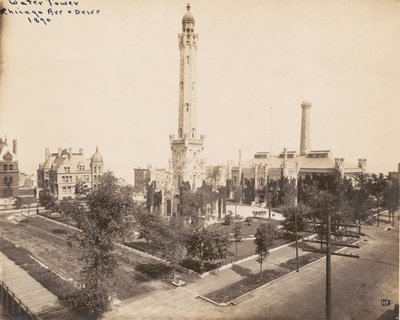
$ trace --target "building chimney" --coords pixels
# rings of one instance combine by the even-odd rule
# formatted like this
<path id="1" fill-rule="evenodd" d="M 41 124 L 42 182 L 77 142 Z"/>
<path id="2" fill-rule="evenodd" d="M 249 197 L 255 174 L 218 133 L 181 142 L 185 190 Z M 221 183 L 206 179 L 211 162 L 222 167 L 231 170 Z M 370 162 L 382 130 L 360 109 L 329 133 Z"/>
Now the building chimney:
<path id="1" fill-rule="evenodd" d="M 79 148 L 79 154 L 82 155 L 83 155 L 84 149 L 83 148 Z"/>
<path id="2" fill-rule="evenodd" d="M 301 103 L 302 113 L 301 130 L 300 151 L 300 155 L 305 155 L 309 153 L 310 151 L 310 115 L 311 103 L 306 101 L 305 101 Z"/>
<path id="3" fill-rule="evenodd" d="M 49 148 L 45 148 L 45 160 L 47 160 L 49 158 L 50 154 L 50 149 Z"/>
<path id="4" fill-rule="evenodd" d="M 72 148 L 70 147 L 68 151 L 68 158 L 71 159 L 72 157 Z"/>
<path id="5" fill-rule="evenodd" d="M 16 156 L 17 154 L 17 139 L 14 139 L 13 142 L 13 152 Z"/>
<path id="6" fill-rule="evenodd" d="M 60 148 L 58 148 L 58 157 L 60 157 L 62 152 L 62 149 Z"/>

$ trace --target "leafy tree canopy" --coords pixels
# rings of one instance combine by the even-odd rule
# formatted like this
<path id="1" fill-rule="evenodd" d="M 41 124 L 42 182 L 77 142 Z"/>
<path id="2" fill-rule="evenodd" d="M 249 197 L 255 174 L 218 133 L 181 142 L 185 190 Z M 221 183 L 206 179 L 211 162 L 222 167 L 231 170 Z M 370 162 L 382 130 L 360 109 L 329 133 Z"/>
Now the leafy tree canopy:
<path id="1" fill-rule="evenodd" d="M 199 258 L 201 265 L 202 272 L 204 268 L 204 261 L 214 261 L 218 259 L 225 259 L 229 252 L 230 242 L 229 238 L 229 234 L 223 231 L 219 228 L 212 230 L 204 228 L 198 228 L 193 230 L 187 241 L 187 251 L 189 256 Z"/>
<path id="2" fill-rule="evenodd" d="M 82 251 L 81 258 L 84 264 L 80 279 L 82 287 L 78 294 L 73 299 L 73 304 L 78 307 L 85 307 L 90 313 L 100 314 L 108 310 L 111 304 L 111 282 L 118 264 L 114 250 L 116 243 L 122 241 L 132 228 L 134 213 L 136 207 L 132 199 L 133 194 L 130 186 L 121 185 L 118 179 L 110 173 L 105 173 L 96 187 L 88 190 L 83 190 L 78 199 L 66 202 L 59 208 L 72 218 L 80 232 L 73 235 Z"/>

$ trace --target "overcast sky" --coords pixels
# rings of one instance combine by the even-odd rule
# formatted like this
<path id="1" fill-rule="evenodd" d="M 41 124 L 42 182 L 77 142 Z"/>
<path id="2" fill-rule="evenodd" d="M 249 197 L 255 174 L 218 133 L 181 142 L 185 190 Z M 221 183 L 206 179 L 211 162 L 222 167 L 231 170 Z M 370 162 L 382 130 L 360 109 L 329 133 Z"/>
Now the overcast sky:
<path id="1" fill-rule="evenodd" d="M 347 162 L 357 163 L 357 158 L 367 158 L 369 171 L 395 171 L 400 160 L 400 1 L 311 1 L 255 1 L 196 0 L 191 2 L 191 10 L 196 20 L 195 31 L 199 34 L 197 67 L 198 132 L 206 135 L 204 155 L 208 164 L 219 164 L 229 159 L 237 160 L 240 148 L 245 159 L 250 159 L 255 152 L 269 150 L 272 142 L 274 154 L 284 148 L 299 151 L 301 114 L 301 101 L 312 101 L 311 120 L 311 146 L 313 150 L 330 149 L 336 157 L 343 157 Z M 99 16 L 55 16 L 48 25 L 29 23 L 26 16 L 3 16 L 2 45 L 2 71 L 0 91 L 0 135 L 18 139 L 19 166 L 21 171 L 32 174 L 44 159 L 45 147 L 56 153 L 58 147 L 78 149 L 82 147 L 89 158 L 98 146 L 107 168 L 132 183 L 134 167 L 144 167 L 149 163 L 159 167 L 167 167 L 170 156 L 169 134 L 177 134 L 178 112 L 179 53 L 177 35 L 181 30 L 181 20 L 186 10 L 186 1 L 165 1 L 81 0 L 79 9 L 100 9 Z M 3 1 L 3 6 L 10 7 L 8 1 Z"/>

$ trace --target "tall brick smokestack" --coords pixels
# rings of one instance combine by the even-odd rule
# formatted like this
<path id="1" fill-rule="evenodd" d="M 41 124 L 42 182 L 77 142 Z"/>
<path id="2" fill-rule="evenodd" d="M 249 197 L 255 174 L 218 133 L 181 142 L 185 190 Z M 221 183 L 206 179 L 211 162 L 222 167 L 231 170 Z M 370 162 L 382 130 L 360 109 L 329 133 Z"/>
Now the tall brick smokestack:
<path id="1" fill-rule="evenodd" d="M 301 103 L 302 113 L 301 131 L 300 150 L 300 155 L 304 155 L 310 152 L 310 117 L 311 103 L 306 101 L 305 101 Z"/>

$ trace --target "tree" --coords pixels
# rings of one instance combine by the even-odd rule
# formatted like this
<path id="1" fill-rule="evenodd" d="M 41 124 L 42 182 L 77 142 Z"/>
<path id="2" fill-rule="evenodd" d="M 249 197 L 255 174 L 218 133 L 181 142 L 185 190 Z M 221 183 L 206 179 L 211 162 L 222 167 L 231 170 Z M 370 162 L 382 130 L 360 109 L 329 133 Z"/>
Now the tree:
<path id="1" fill-rule="evenodd" d="M 184 182 L 180 187 L 180 211 L 179 213 L 182 219 L 186 221 L 191 221 L 195 226 L 199 220 L 199 210 L 201 205 L 198 201 L 195 196 L 191 191 L 191 188 L 189 182 Z"/>
<path id="2" fill-rule="evenodd" d="M 227 192 L 227 187 L 223 186 L 221 186 L 218 191 L 218 197 L 219 195 L 218 202 L 219 208 L 218 212 L 219 214 L 219 218 L 221 218 L 221 212 L 225 214 L 226 214 L 226 208 Z"/>
<path id="3" fill-rule="evenodd" d="M 295 179 L 290 179 L 292 180 L 285 179 L 283 183 L 282 194 L 282 198 L 283 206 L 286 207 L 294 207 L 296 204 L 297 191 L 296 187 L 296 183 Z"/>
<path id="4" fill-rule="evenodd" d="M 352 187 L 349 192 L 350 204 L 353 213 L 354 219 L 358 221 L 359 227 L 359 231 L 361 234 L 361 221 L 365 221 L 369 214 L 370 209 L 372 205 L 370 198 L 370 192 L 368 182 L 370 180 L 370 176 L 364 173 L 354 177 L 354 183 Z"/>
<path id="5" fill-rule="evenodd" d="M 375 196 L 376 200 L 377 220 L 377 226 L 379 226 L 380 214 L 379 207 L 383 205 L 384 195 L 389 185 L 388 184 L 388 180 L 382 173 L 378 174 L 380 175 L 372 174 L 370 181 L 369 180 L 370 192 Z"/>
<path id="6" fill-rule="evenodd" d="M 180 189 L 180 210 L 181 216 L 187 221 L 191 219 L 192 225 L 196 226 L 200 219 L 200 214 L 205 215 L 209 213 L 209 211 L 213 212 L 215 208 L 216 203 L 218 200 L 218 193 L 213 191 L 211 186 L 204 184 L 194 192 L 191 192 L 190 184 L 188 182 L 184 182 Z"/>
<path id="7" fill-rule="evenodd" d="M 157 182 L 153 181 L 149 184 L 148 184 L 147 188 L 146 205 L 149 212 L 150 212 L 153 210 L 154 204 L 154 197 L 155 193 L 156 183 Z"/>
<path id="8" fill-rule="evenodd" d="M 278 206 L 279 195 L 279 191 L 278 182 L 273 180 L 269 180 L 267 188 L 268 188 L 268 200 L 271 205 L 271 206 L 276 207 Z"/>
<path id="9" fill-rule="evenodd" d="M 210 230 L 205 228 L 196 228 L 191 234 L 188 238 L 186 246 L 187 250 L 189 256 L 199 258 L 200 262 L 200 272 L 203 273 L 204 269 L 204 261 L 214 261 L 217 259 L 226 259 L 229 252 L 230 242 L 228 233 L 224 232 L 219 228 L 214 230 Z"/>
<path id="10" fill-rule="evenodd" d="M 176 278 L 175 277 L 175 273 L 176 267 L 186 256 L 186 247 L 185 247 L 187 236 L 187 231 L 185 226 L 181 220 L 173 219 L 168 222 L 161 220 L 159 224 L 153 237 L 153 242 L 159 249 L 163 258 L 167 260 L 170 264 L 172 268 L 172 279 Z"/>
<path id="11" fill-rule="evenodd" d="M 252 204 L 250 203 L 255 200 L 255 194 L 254 179 L 248 180 L 250 179 L 245 178 L 243 182 L 244 187 L 243 188 L 243 202 L 248 204 Z"/>
<path id="12" fill-rule="evenodd" d="M 306 212 L 307 214 L 306 207 L 303 205 L 299 205 L 296 207 L 288 207 L 284 209 L 283 213 L 282 213 L 285 219 L 281 222 L 282 225 L 284 230 L 288 232 L 294 233 L 296 228 L 295 227 L 295 220 L 298 220 L 297 221 L 297 231 L 304 230 L 306 225 L 304 221 L 307 217 Z M 296 219 L 295 218 L 295 214 L 297 215 Z"/>
<path id="13" fill-rule="evenodd" d="M 45 190 L 40 190 L 39 195 L 39 201 L 40 205 L 44 207 L 48 210 L 50 210 L 54 208 L 56 203 L 56 197 L 51 194 L 49 189 L 43 189 Z"/>
<path id="14" fill-rule="evenodd" d="M 235 259 L 237 262 L 237 243 L 241 241 L 242 241 L 243 237 L 242 227 L 242 223 L 235 223 L 233 237 L 234 235 L 235 249 Z"/>
<path id="15" fill-rule="evenodd" d="M 399 198 L 400 194 L 399 189 L 399 183 L 398 179 L 389 179 L 388 186 L 384 195 L 386 205 L 388 209 L 389 213 L 389 223 L 392 216 L 392 222 L 394 225 L 394 213 L 396 209 L 399 205 Z"/>
<path id="16" fill-rule="evenodd" d="M 74 221 L 81 232 L 76 233 L 71 237 L 76 240 L 81 250 L 81 256 L 84 266 L 80 274 L 81 290 L 72 298 L 73 306 L 86 308 L 89 313 L 96 314 L 101 314 L 109 309 L 111 304 L 111 281 L 115 273 L 118 263 L 115 251 L 115 244 L 122 241 L 132 228 L 135 205 L 132 199 L 133 194 L 131 186 L 122 186 L 116 177 L 109 173 L 105 173 L 96 187 L 83 192 L 78 200 L 71 200 L 71 204 L 68 208 L 66 213 Z M 72 245 L 72 238 L 68 244 Z"/>
<path id="17" fill-rule="evenodd" d="M 157 230 L 158 226 L 161 222 L 160 223 L 160 218 L 154 214 L 148 212 L 138 211 L 135 216 L 137 224 L 139 231 L 139 238 L 144 239 L 145 239 L 147 244 L 148 244 L 150 240 L 154 237 Z"/>
<path id="18" fill-rule="evenodd" d="M 274 239 L 276 238 L 276 230 L 269 224 L 264 223 L 259 226 L 255 235 L 255 239 L 254 242 L 256 245 L 256 252 L 259 256 L 256 261 L 260 263 L 260 281 L 262 281 L 262 263 L 265 259 L 266 257 L 269 253 L 269 249 L 272 247 Z"/>

